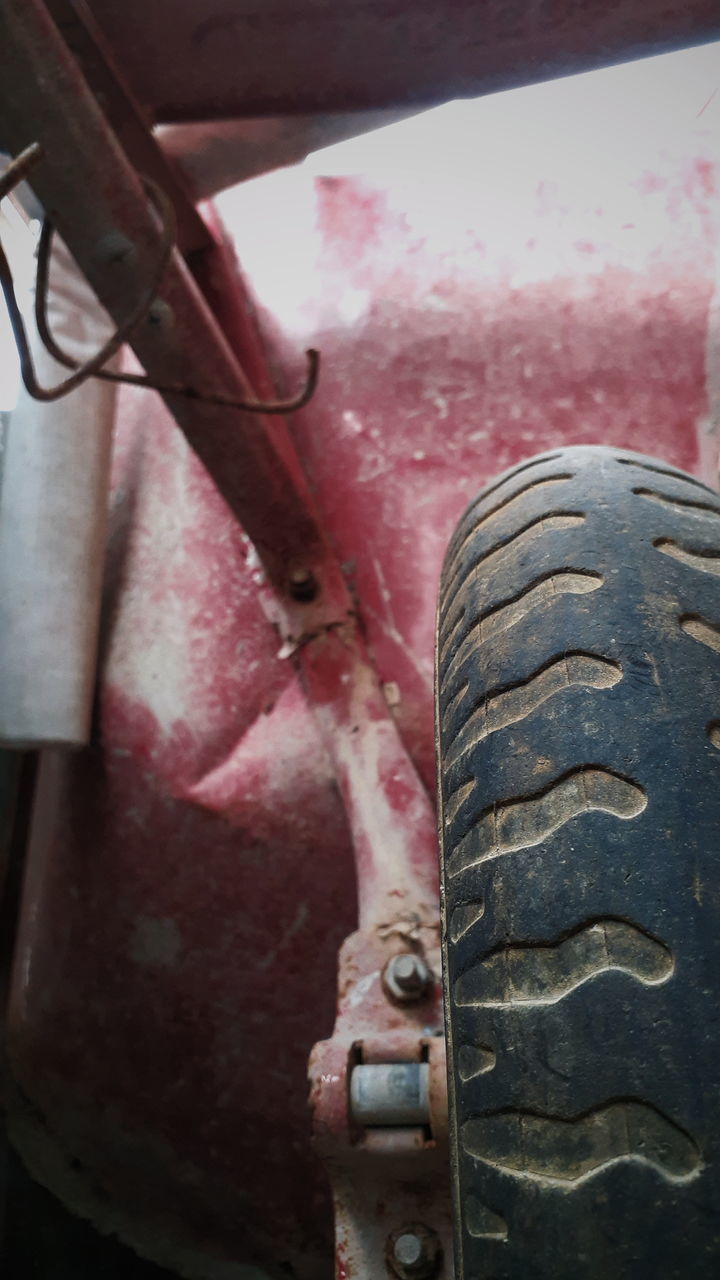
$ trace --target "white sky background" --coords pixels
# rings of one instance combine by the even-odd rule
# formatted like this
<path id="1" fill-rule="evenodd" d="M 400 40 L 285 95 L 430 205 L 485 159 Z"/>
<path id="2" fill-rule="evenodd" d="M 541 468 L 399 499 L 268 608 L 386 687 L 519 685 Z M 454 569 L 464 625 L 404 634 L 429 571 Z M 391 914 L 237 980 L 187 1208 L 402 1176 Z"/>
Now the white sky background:
<path id="1" fill-rule="evenodd" d="M 580 177 L 600 164 L 602 177 L 612 181 L 613 172 L 625 175 L 629 165 L 636 168 L 639 155 L 656 153 L 660 145 L 675 144 L 690 131 L 701 130 L 720 139 L 720 42 L 465 101 L 456 101 L 367 135 L 334 145 L 308 158 L 304 166 L 320 177 L 363 173 L 378 179 L 407 175 L 432 177 L 445 169 L 473 174 L 484 183 L 500 181 L 505 186 L 518 175 L 519 163 L 509 169 L 508 158 L 519 161 L 525 153 L 537 170 L 539 155 L 554 165 L 563 156 L 567 168 L 579 162 Z"/>
<path id="2" fill-rule="evenodd" d="M 694 141 L 700 153 L 720 156 L 720 44 L 713 44 L 473 100 L 455 102 L 317 153 L 304 162 L 305 173 L 318 176 L 365 175 L 375 181 L 423 185 L 424 229 L 431 236 L 434 227 L 446 238 L 455 213 L 443 192 L 443 175 L 483 189 L 483 215 L 496 224 L 493 242 L 512 256 L 519 228 L 506 218 L 508 206 L 525 207 L 539 167 L 586 188 L 589 201 L 597 195 L 608 205 L 615 186 L 627 201 L 628 184 L 661 152 L 682 149 L 691 155 Z M 267 306 L 283 302 L 287 314 L 288 277 L 284 259 L 272 253 L 272 229 L 265 220 L 257 233 L 268 247 L 264 265 L 254 252 L 254 282 Z M 19 292 L 26 300 L 35 240 L 10 209 L 0 216 L 0 234 L 20 273 Z M 17 360 L 4 306 L 0 304 L 0 411 L 14 407 L 19 387 Z M 222 193 L 217 202 L 228 225 L 233 228 L 236 211 L 247 234 L 255 239 L 246 219 L 254 204 L 248 189 L 274 183 L 281 193 L 289 177 L 283 171 L 253 181 L 242 191 Z M 306 298 L 308 281 L 297 281 L 298 289 Z M 267 192 L 262 190 L 263 220 L 267 215 Z"/>

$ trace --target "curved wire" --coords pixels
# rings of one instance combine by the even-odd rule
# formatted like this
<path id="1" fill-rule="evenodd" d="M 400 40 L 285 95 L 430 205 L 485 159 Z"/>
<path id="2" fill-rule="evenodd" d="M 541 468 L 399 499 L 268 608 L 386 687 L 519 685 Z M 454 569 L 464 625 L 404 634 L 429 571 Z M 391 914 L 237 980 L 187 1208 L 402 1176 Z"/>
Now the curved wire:
<path id="1" fill-rule="evenodd" d="M 35 317 L 39 335 L 46 349 L 58 363 L 73 371 L 70 377 L 50 389 L 41 386 L 37 380 L 23 319 L 16 297 L 10 265 L 0 242 L 0 281 L 18 353 L 22 379 L 28 393 L 37 400 L 53 401 L 73 390 L 90 377 L 152 389 L 164 395 L 180 396 L 203 403 L 266 415 L 291 413 L 303 408 L 314 394 L 319 377 L 320 355 L 314 348 L 306 351 L 308 367 L 305 385 L 297 395 L 286 400 L 266 402 L 203 392 L 184 385 L 159 383 L 144 375 L 109 371 L 102 367 L 118 352 L 146 316 L 156 298 L 174 247 L 176 235 L 176 221 L 174 208 L 166 193 L 149 178 L 143 176 L 142 181 L 154 202 L 161 218 L 162 230 L 159 258 L 149 288 L 128 316 L 92 358 L 81 364 L 61 348 L 50 329 L 47 306 L 51 241 L 54 229 L 49 219 L 44 220 L 39 241 L 35 298 Z M 4 198 L 30 171 L 43 154 L 41 144 L 33 143 L 15 158 L 0 177 L 0 199 Z"/>
<path id="2" fill-rule="evenodd" d="M 23 319 L 17 300 L 10 265 L 0 244 L 0 280 L 19 357 L 22 380 L 28 393 L 36 400 L 50 402 L 60 398 L 79 386 L 90 377 L 99 375 L 103 366 L 118 352 L 145 317 L 156 296 L 169 262 L 175 241 L 176 227 L 175 213 L 171 201 L 159 187 L 145 179 L 149 186 L 158 209 L 162 225 L 160 250 L 150 285 L 122 323 L 97 352 L 83 364 L 65 357 L 61 362 L 75 372 L 52 388 L 43 387 L 38 381 Z M 32 157 L 28 157 L 29 148 L 14 162 L 13 187 L 39 157 L 39 149 Z M 8 184 L 6 172 L 4 185 Z M 8 186 L 5 195 L 12 187 Z"/>
<path id="3" fill-rule="evenodd" d="M 0 200 L 10 193 L 12 189 L 22 181 L 42 156 L 43 152 L 40 144 L 35 142 L 30 145 L 14 159 L 10 161 L 6 170 L 0 177 Z"/>
<path id="4" fill-rule="evenodd" d="M 305 384 L 297 395 L 286 400 L 268 402 L 244 400 L 212 393 L 200 392 L 193 388 L 177 384 L 164 384 L 141 374 L 122 373 L 101 369 L 94 372 L 93 376 L 107 381 L 152 389 L 161 394 L 180 396 L 208 404 L 262 414 L 283 414 L 297 411 L 305 406 L 313 396 L 318 381 L 320 356 L 318 350 L 310 349 L 306 351 L 308 367 Z M 48 218 L 43 221 L 37 252 L 37 270 L 35 294 L 35 319 L 39 335 L 47 351 L 60 363 L 70 369 L 77 369 L 78 363 L 60 347 L 50 329 L 48 312 L 49 270 L 51 245 L 54 227 Z"/>

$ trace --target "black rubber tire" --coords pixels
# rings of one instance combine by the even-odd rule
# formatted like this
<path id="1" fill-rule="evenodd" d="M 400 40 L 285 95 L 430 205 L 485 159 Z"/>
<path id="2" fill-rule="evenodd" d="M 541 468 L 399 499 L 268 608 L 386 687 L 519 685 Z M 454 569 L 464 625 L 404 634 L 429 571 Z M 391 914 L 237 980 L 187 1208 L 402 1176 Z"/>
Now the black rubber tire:
<path id="1" fill-rule="evenodd" d="M 651 459 L 604 448 L 574 448 L 529 461 L 492 483 L 466 512 L 448 550 L 441 589 L 437 672 L 446 1017 L 448 1039 L 452 1162 L 456 1221 L 456 1274 L 464 1280 L 666 1280 L 720 1277 L 720 496 L 686 475 Z"/>

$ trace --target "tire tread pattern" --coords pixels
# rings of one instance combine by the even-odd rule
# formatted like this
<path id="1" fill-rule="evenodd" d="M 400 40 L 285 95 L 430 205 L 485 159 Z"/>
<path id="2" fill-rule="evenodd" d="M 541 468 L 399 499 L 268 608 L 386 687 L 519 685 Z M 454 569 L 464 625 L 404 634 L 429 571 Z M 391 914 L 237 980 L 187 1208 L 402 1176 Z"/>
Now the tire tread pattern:
<path id="1" fill-rule="evenodd" d="M 654 460 L 605 448 L 576 448 L 534 459 L 499 478 L 470 505 L 450 543 L 439 596 L 437 679 L 445 986 L 458 1277 L 462 1280 L 677 1280 L 720 1275 L 720 1104 L 716 1064 L 720 1059 L 720 871 L 717 854 L 720 801 L 720 496 L 688 475 Z"/>

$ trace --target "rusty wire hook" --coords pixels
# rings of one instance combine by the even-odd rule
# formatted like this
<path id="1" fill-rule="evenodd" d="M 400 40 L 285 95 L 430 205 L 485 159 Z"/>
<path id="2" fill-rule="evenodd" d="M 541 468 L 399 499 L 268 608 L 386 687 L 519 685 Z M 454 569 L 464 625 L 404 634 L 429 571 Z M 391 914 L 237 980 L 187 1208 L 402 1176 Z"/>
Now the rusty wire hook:
<path id="1" fill-rule="evenodd" d="M 298 395 L 287 400 L 267 402 L 242 400 L 213 393 L 205 393 L 183 385 L 158 383 L 144 375 L 109 371 L 102 367 L 119 351 L 148 313 L 156 299 L 175 244 L 176 220 L 172 201 L 152 179 L 142 177 L 143 182 L 157 208 L 162 224 L 161 249 L 151 285 L 140 301 L 111 337 L 90 360 L 82 365 L 60 347 L 50 329 L 47 307 L 50 251 L 54 227 L 48 218 L 44 219 L 39 242 L 35 296 L 35 319 L 41 341 L 51 356 L 74 373 L 54 388 L 44 388 L 37 381 L 23 319 L 17 301 L 9 263 L 0 243 L 0 280 L 20 361 L 22 379 L 28 393 L 37 400 L 53 401 L 73 390 L 90 377 L 152 389 L 162 394 L 181 396 L 204 403 L 262 414 L 283 414 L 299 410 L 309 402 L 316 388 L 319 374 L 319 353 L 313 349 L 307 350 L 308 370 L 305 385 Z M 0 199 L 7 195 L 29 172 L 43 154 L 39 143 L 34 143 L 13 160 L 0 179 Z"/>
<path id="2" fill-rule="evenodd" d="M 176 223 L 174 209 L 169 199 L 160 188 L 146 180 L 156 203 L 162 224 L 162 234 L 160 252 L 149 288 L 115 332 L 91 358 L 82 364 L 67 357 L 60 362 L 75 371 L 55 387 L 47 388 L 38 383 L 23 319 L 16 297 L 11 268 L 0 243 L 0 280 L 19 357 L 22 379 L 28 393 L 36 400 L 50 402 L 62 397 L 93 376 L 101 376 L 103 366 L 119 351 L 146 315 L 157 294 L 174 246 Z M 0 180 L 0 198 L 8 193 L 32 168 L 42 156 L 42 148 L 35 142 L 18 156 Z"/>
<path id="3" fill-rule="evenodd" d="M 270 402 L 240 400 L 236 398 L 201 391 L 179 384 L 166 384 L 150 379 L 146 375 L 100 370 L 93 375 L 107 381 L 152 389 L 161 394 L 179 396 L 206 404 L 239 409 L 247 412 L 263 414 L 283 414 L 299 410 L 309 402 L 316 388 L 319 374 L 319 352 L 310 348 L 306 353 L 308 368 L 305 384 L 298 395 L 289 399 Z M 61 349 L 50 329 L 47 304 L 50 252 L 54 227 L 47 217 L 43 222 L 38 247 L 35 298 L 35 317 L 38 333 L 47 351 L 60 363 L 69 368 L 77 368 L 77 362 Z"/>

